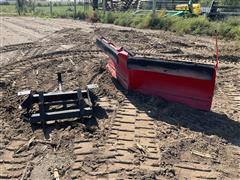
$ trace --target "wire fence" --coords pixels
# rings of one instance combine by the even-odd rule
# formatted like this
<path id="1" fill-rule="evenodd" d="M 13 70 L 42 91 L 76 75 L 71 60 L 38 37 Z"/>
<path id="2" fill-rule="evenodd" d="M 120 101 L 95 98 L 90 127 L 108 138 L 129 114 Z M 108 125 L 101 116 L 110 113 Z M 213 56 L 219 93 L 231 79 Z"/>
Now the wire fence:
<path id="1" fill-rule="evenodd" d="M 71 1 L 54 1 L 32 0 L 16 0 L 16 3 L 2 3 L 0 6 L 0 12 L 2 15 L 7 14 L 30 15 L 42 16 L 57 17 L 76 17 L 84 15 L 82 14 L 90 13 L 96 10 L 105 12 L 106 11 L 123 12 L 128 11 L 147 10 L 151 10 L 153 11 L 161 9 L 174 10 L 177 4 L 187 4 L 189 0 L 83 0 L 79 1 L 75 0 Z"/>
<path id="2" fill-rule="evenodd" d="M 71 2 L 71 1 L 66 2 L 62 1 L 61 2 L 47 1 L 26 0 L 18 0 L 15 2 L 8 3 L 4 2 L 0 3 L 0 15 L 34 15 L 38 16 L 59 17 L 76 17 L 78 13 L 86 13 L 92 10 L 92 6 L 90 0 L 84 0 L 80 2 L 75 1 L 77 0 Z"/>
<path id="3" fill-rule="evenodd" d="M 136 14 L 144 14 L 152 11 L 154 14 L 157 10 L 161 12 L 167 10 L 167 15 L 185 15 L 186 13 L 177 14 L 179 13 L 170 10 L 176 10 L 177 5 L 185 4 L 181 9 L 186 12 L 190 9 L 190 0 L 82 0 L 60 1 L 34 0 L 19 0 L 13 1 L 5 0 L 0 3 L 0 15 L 29 15 L 45 17 L 59 17 L 64 18 L 71 17 L 75 18 L 84 19 L 97 10 L 105 14 L 106 11 L 117 12 L 124 12 L 128 11 L 133 12 Z M 214 13 L 217 14 L 231 15 L 240 16 L 240 6 L 236 6 L 222 5 L 221 4 L 214 8 L 218 10 Z M 205 7 L 199 6 L 199 12 L 201 12 L 196 15 L 207 13 L 210 11 L 211 6 Z M 198 3 L 200 0 L 192 0 L 192 3 Z M 208 0 L 209 2 L 213 2 L 212 0 Z"/>

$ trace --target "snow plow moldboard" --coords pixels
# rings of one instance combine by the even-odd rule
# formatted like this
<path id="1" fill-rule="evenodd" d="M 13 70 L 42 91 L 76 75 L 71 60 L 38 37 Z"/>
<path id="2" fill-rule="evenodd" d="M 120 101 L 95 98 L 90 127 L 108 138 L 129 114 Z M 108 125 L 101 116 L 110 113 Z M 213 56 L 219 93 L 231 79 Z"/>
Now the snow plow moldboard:
<path id="1" fill-rule="evenodd" d="M 107 68 L 111 75 L 119 81 L 126 89 L 140 92 L 147 95 L 153 95 L 162 97 L 167 100 L 185 104 L 198 109 L 210 111 L 214 92 L 217 65 L 200 64 L 187 62 L 158 59 L 134 56 L 131 52 L 123 48 L 119 48 L 102 37 L 97 39 L 96 42 L 97 46 L 105 52 L 110 58 L 108 61 Z"/>

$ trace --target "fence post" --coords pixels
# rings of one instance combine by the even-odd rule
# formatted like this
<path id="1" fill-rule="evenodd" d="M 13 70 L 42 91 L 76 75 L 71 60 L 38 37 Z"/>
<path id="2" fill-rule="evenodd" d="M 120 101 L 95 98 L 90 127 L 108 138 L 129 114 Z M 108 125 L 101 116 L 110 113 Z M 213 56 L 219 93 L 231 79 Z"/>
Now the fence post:
<path id="1" fill-rule="evenodd" d="M 33 7 L 32 8 L 34 14 L 35 12 L 35 5 L 36 1 L 34 0 L 33 3 Z"/>
<path id="2" fill-rule="evenodd" d="M 86 0 L 83 0 L 84 13 L 86 13 Z"/>
<path id="3" fill-rule="evenodd" d="M 74 18 L 76 18 L 77 14 L 76 4 L 76 0 L 74 0 Z"/>
<path id="4" fill-rule="evenodd" d="M 50 10 L 50 15 L 52 18 L 53 14 L 52 8 L 53 4 L 52 6 L 52 1 L 49 2 Z"/>
<path id="5" fill-rule="evenodd" d="M 21 4 L 20 0 L 17 0 L 16 3 L 16 8 L 19 16 L 21 15 L 21 11 L 22 7 L 21 9 L 22 4 Z"/>
<path id="6" fill-rule="evenodd" d="M 106 0 L 102 0 L 102 5 L 104 13 L 105 15 L 106 9 Z"/>
<path id="7" fill-rule="evenodd" d="M 153 14 L 155 14 L 156 8 L 156 0 L 153 0 L 152 8 Z"/>

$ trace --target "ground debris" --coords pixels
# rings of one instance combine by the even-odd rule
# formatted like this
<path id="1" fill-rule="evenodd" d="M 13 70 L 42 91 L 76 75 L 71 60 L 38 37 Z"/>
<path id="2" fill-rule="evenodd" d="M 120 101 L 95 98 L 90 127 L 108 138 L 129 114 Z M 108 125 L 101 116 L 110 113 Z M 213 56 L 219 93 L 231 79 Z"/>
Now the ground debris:
<path id="1" fill-rule="evenodd" d="M 29 149 L 29 148 L 31 144 L 35 138 L 36 137 L 32 137 L 27 143 L 22 146 L 15 152 L 16 154 Z"/>
<path id="2" fill-rule="evenodd" d="M 206 153 L 202 153 L 198 151 L 194 150 L 192 150 L 191 153 L 197 156 L 204 157 L 202 158 L 207 158 L 214 159 L 211 155 Z"/>
<path id="3" fill-rule="evenodd" d="M 28 162 L 24 170 L 20 180 L 24 180 L 29 178 L 28 177 L 30 176 L 31 171 L 33 168 L 33 163 L 32 162 Z"/>
<path id="4" fill-rule="evenodd" d="M 44 145 L 48 144 L 46 145 L 56 146 L 56 144 L 52 142 L 44 140 L 39 139 L 35 139 L 35 137 L 32 137 L 27 143 L 22 146 L 17 150 L 15 151 L 15 155 L 16 154 L 20 153 L 24 151 L 28 151 L 31 145 L 35 143 L 46 144 Z"/>
<path id="5" fill-rule="evenodd" d="M 58 169 L 56 168 L 54 168 L 54 174 L 53 172 L 55 180 L 60 180 L 60 175 L 59 177 Z"/>

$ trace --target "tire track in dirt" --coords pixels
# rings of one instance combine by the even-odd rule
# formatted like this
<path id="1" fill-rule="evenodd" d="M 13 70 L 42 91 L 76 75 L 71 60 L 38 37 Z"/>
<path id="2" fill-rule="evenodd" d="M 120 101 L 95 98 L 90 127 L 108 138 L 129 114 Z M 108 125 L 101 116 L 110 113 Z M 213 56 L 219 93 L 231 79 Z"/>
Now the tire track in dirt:
<path id="1" fill-rule="evenodd" d="M 227 114 L 231 117 L 236 120 L 240 120 L 240 114 L 239 110 L 240 106 L 240 68 L 232 66 L 226 66 L 221 68 L 219 68 L 218 87 L 217 96 L 218 96 L 224 99 L 226 103 L 224 104 L 216 104 L 221 107 L 222 111 Z"/>
<path id="2" fill-rule="evenodd" d="M 96 143 L 87 139 L 83 140 L 75 140 L 75 148 L 74 152 L 76 156 L 76 160 L 72 167 L 73 171 L 72 175 L 72 179 L 79 179 L 81 174 L 86 174 L 80 178 L 103 178 L 114 179 L 119 178 L 122 172 L 121 178 L 132 178 L 139 172 L 146 171 L 150 173 L 158 172 L 163 170 L 159 166 L 160 158 L 160 154 L 157 137 L 155 121 L 144 112 L 139 110 L 126 98 L 116 110 L 116 114 L 112 116 L 110 128 L 106 140 L 102 143 L 100 147 L 96 148 Z M 92 156 L 98 154 L 97 169 L 93 169 L 93 165 L 85 165 L 88 160 L 87 156 Z M 107 107 L 102 104 L 101 107 Z"/>
<path id="3" fill-rule="evenodd" d="M 19 50 L 20 49 L 22 50 L 34 48 L 32 47 L 35 46 L 33 42 L 29 42 L 27 43 L 22 43 L 10 45 L 5 45 L 7 46 L 0 47 L 0 53 L 8 52 L 13 51 Z"/>
<path id="4" fill-rule="evenodd" d="M 154 48 L 148 49 L 146 48 L 145 50 L 141 51 L 138 50 L 134 52 L 139 56 L 152 57 L 162 58 L 168 60 L 179 60 L 185 62 L 189 62 L 207 64 L 211 64 L 215 65 L 216 63 L 216 58 L 214 55 L 212 56 L 200 54 L 192 54 L 181 52 L 183 53 L 179 53 L 179 49 L 165 48 L 163 49 L 165 50 L 161 50 Z M 225 66 L 230 65 L 228 66 L 237 65 L 240 63 L 240 61 L 232 60 L 231 59 L 229 60 L 225 58 L 221 58 L 221 56 L 219 62 L 221 66 Z"/>
<path id="5" fill-rule="evenodd" d="M 63 53 L 65 57 L 72 56 L 75 54 L 84 54 L 95 53 L 97 54 L 101 51 L 97 50 L 88 51 L 82 50 L 68 50 L 52 51 L 57 47 L 53 46 L 52 47 L 48 47 L 50 48 L 44 51 L 48 52 L 50 52 L 45 54 L 43 53 L 37 53 L 34 51 L 29 56 L 27 53 L 27 58 L 21 59 L 21 60 L 8 65 L 8 67 L 2 68 L 1 71 L 10 71 L 6 75 L 2 74 L 4 72 L 0 72 L 1 73 L 2 77 L 2 79 L 7 79 L 7 76 L 8 78 L 10 74 L 14 74 L 14 73 L 9 70 L 16 71 L 17 71 L 16 68 L 18 68 L 20 69 L 25 67 L 23 66 L 31 66 L 26 64 L 28 63 L 29 64 L 33 64 L 33 65 L 39 62 L 42 63 L 49 60 L 46 59 L 49 57 L 51 61 L 54 55 L 57 58 L 61 58 Z M 42 60 L 39 61 L 39 57 L 40 58 L 43 57 Z M 39 49 L 36 49 L 36 51 L 39 51 Z M 27 70 L 28 67 L 26 67 Z"/>
<path id="6" fill-rule="evenodd" d="M 12 44 L 27 42 L 30 42 L 29 38 L 25 36 L 27 35 L 26 34 L 22 32 L 20 32 L 13 28 L 8 26 L 9 25 L 4 22 L 3 24 L 3 21 L 0 23 L 2 36 L 3 34 L 5 35 L 0 38 L 2 38 L 1 45 L 2 46 Z"/>
<path id="7" fill-rule="evenodd" d="M 23 27 L 19 26 L 7 21 L 4 21 L 4 24 L 2 24 L 3 27 L 8 29 L 12 31 L 12 32 L 16 34 L 20 34 L 20 36 L 25 37 L 25 40 L 27 36 L 28 40 L 32 40 L 31 41 L 41 37 L 43 37 L 43 35 L 41 35 L 31 30 L 29 31 L 30 30 L 26 31 L 27 30 Z"/>
<path id="8" fill-rule="evenodd" d="M 9 49 L 7 48 L 9 47 L 3 47 L 3 51 L 8 52 L 14 51 L 15 55 L 12 57 L 8 58 L 3 55 L 5 59 L 6 57 L 8 60 L 4 62 L 2 62 L 2 67 L 0 67 L 0 69 L 7 66 L 11 65 L 12 62 L 15 63 L 23 59 L 27 59 L 36 57 L 37 56 L 45 55 L 59 51 L 68 50 L 68 48 L 63 47 L 68 45 L 50 45 L 46 46 L 38 45 L 34 45 L 31 47 L 28 46 L 29 43 L 28 42 L 26 47 L 25 48 L 25 44 L 21 44 L 24 46 L 16 49 L 11 45 Z M 73 45 L 69 46 L 72 47 L 72 46 Z M 16 46 L 18 46 L 17 44 Z"/>
<path id="9" fill-rule="evenodd" d="M 174 165 L 176 170 L 176 172 L 178 175 L 178 179 L 187 179 L 191 177 L 191 179 L 217 179 L 220 177 L 220 173 L 216 172 L 217 171 L 212 170 L 211 166 L 204 164 L 203 164 L 200 162 L 183 162 Z"/>
<path id="10" fill-rule="evenodd" d="M 46 51 L 51 48 L 51 44 L 50 46 L 46 46 L 35 42 L 30 42 L 28 43 L 22 43 L 18 44 L 8 45 L 1 47 L 0 46 L 0 51 L 2 58 L 3 62 L 2 60 L 0 68 L 1 70 L 1 66 L 5 66 L 8 65 L 13 62 L 14 63 L 22 59 L 30 58 L 30 57 L 43 54 Z M 59 48 L 59 46 L 55 46 L 55 49 Z"/>
<path id="11" fill-rule="evenodd" d="M 24 55 L 20 57 L 20 59 L 12 63 L 7 65 L 0 68 L 0 84 L 1 82 L 0 91 L 0 99 L 4 98 L 4 93 L 6 88 L 11 81 L 18 76 L 32 68 L 37 67 L 48 62 L 55 61 L 62 61 L 64 56 L 65 57 L 74 56 L 74 54 L 80 54 L 83 56 L 88 56 L 92 58 L 94 53 L 96 56 L 99 52 L 99 50 L 66 50 L 54 51 L 54 49 L 58 48 L 59 50 L 59 46 L 51 46 L 47 49 L 43 51 L 47 54 L 43 53 L 42 52 L 42 48 L 40 47 L 39 49 L 37 48 L 31 51 L 30 50 L 30 54 L 28 54 L 24 57 L 25 53 Z M 20 88 L 24 89 L 28 87 L 24 85 Z"/>
<path id="12" fill-rule="evenodd" d="M 39 25 L 37 26 L 41 25 L 45 27 L 43 28 L 48 28 L 49 30 L 49 26 L 51 23 L 47 21 L 49 20 L 38 18 L 32 18 L 22 17 L 18 17 L 17 21 L 21 23 L 27 22 L 32 24 L 33 25 Z M 61 27 L 55 28 L 57 27 L 51 27 L 50 29 L 54 28 L 54 31 L 59 29 Z"/>
<path id="13" fill-rule="evenodd" d="M 18 19 L 11 19 L 13 18 L 9 19 L 10 18 L 6 19 L 3 19 L 6 21 L 20 27 L 25 29 L 30 30 L 38 34 L 42 35 L 46 36 L 45 35 L 54 31 L 55 30 L 53 30 L 50 28 L 46 26 L 42 27 L 40 26 L 42 25 L 32 23 L 31 21 L 31 23 L 27 23 Z M 46 31 L 47 30 L 49 31 Z"/>
<path id="14" fill-rule="evenodd" d="M 64 19 L 55 19 L 55 21 L 53 21 L 50 19 L 34 18 L 35 19 L 31 18 L 29 19 L 23 18 L 19 18 L 21 19 L 16 20 L 21 23 L 21 22 L 25 22 L 28 21 L 29 23 L 34 22 L 31 24 L 34 24 L 39 25 L 39 24 L 43 26 L 48 30 L 52 31 L 52 27 L 53 27 L 54 31 L 59 30 L 64 28 L 62 27 L 69 28 L 81 28 L 81 26 L 78 21 L 73 21 L 75 20 L 67 19 L 71 22 L 70 23 L 66 23 L 65 24 Z M 50 26 L 51 28 L 49 28 Z"/>
<path id="15" fill-rule="evenodd" d="M 37 40 L 37 41 L 29 43 L 22 43 L 14 45 L 7 45 L 0 48 L 0 51 L 4 61 L 0 63 L 3 64 L 0 66 L 4 66 L 7 64 L 9 65 L 12 61 L 15 62 L 22 59 L 30 58 L 35 56 L 53 53 L 56 51 L 61 51 L 65 50 L 72 49 L 77 46 L 82 47 L 82 45 L 84 49 L 84 44 L 78 44 L 77 40 L 73 42 L 71 40 L 69 43 L 64 40 L 67 39 L 61 36 L 67 36 L 66 35 L 65 33 L 70 31 L 71 33 L 71 30 L 67 29 L 63 29 L 57 33 L 53 33 Z M 89 40 L 89 36 L 85 34 L 85 38 Z M 59 36 L 60 36 L 62 37 L 60 39 Z M 91 35 L 90 38 L 91 40 Z"/>
<path id="16" fill-rule="evenodd" d="M 149 154 L 145 157 L 138 157 L 141 158 L 147 158 L 141 163 L 141 159 L 136 161 L 137 166 L 140 166 L 140 169 L 148 169 L 154 170 L 158 162 L 160 156 L 156 141 L 156 134 L 155 130 L 154 121 L 144 112 L 139 112 L 136 108 L 129 100 L 125 99 L 118 110 L 116 117 L 113 121 L 113 123 L 109 139 L 109 144 L 115 144 L 117 141 L 117 146 L 110 147 L 114 149 L 119 155 L 114 162 L 116 163 L 116 167 L 124 167 L 124 164 L 133 164 L 135 158 L 133 154 L 129 151 L 136 146 L 144 154 Z M 135 151 L 139 151 L 136 148 Z M 123 152 L 128 152 L 126 154 Z"/>
<path id="17" fill-rule="evenodd" d="M 27 37 L 30 37 L 36 40 L 36 38 L 40 38 L 45 36 L 47 34 L 43 34 L 37 29 L 39 28 L 28 26 L 30 25 L 26 25 L 26 23 L 21 23 L 16 21 L 16 20 L 9 18 L 5 18 L 3 19 L 4 23 L 4 26 L 10 28 L 10 29 L 15 31 L 16 32 L 20 33 L 26 36 L 27 33 Z"/>
<path id="18" fill-rule="evenodd" d="M 29 151 L 22 152 L 18 152 L 21 147 L 27 143 L 27 140 L 25 139 L 14 138 L 10 141 L 5 139 L 0 140 L 2 141 L 1 144 L 4 144 L 2 149 L 0 165 L 0 178 L 4 180 L 5 179 L 21 179 L 28 162 L 31 160 L 33 151 L 29 150 Z"/>
<path id="19" fill-rule="evenodd" d="M 83 174 L 85 174 L 84 177 L 86 178 L 90 178 L 100 176 L 105 176 L 107 172 L 92 172 L 85 168 L 92 168 L 91 165 L 91 161 L 89 165 L 89 159 L 94 158 L 94 156 L 98 154 L 103 158 L 99 159 L 99 163 L 102 163 L 108 160 L 109 155 L 104 155 L 100 152 L 102 151 L 104 147 L 104 143 L 98 142 L 98 140 L 93 139 L 86 137 L 82 137 L 80 138 L 75 138 L 74 143 L 74 152 L 75 158 L 74 162 L 71 167 L 72 172 L 71 175 L 71 179 L 76 179 L 83 178 Z M 118 105 L 117 101 L 109 99 L 108 97 L 100 97 L 98 101 L 96 102 L 96 106 L 100 107 L 105 110 L 103 111 L 111 112 L 109 115 L 109 119 L 113 119 L 115 116 L 116 110 L 118 106 Z"/>

